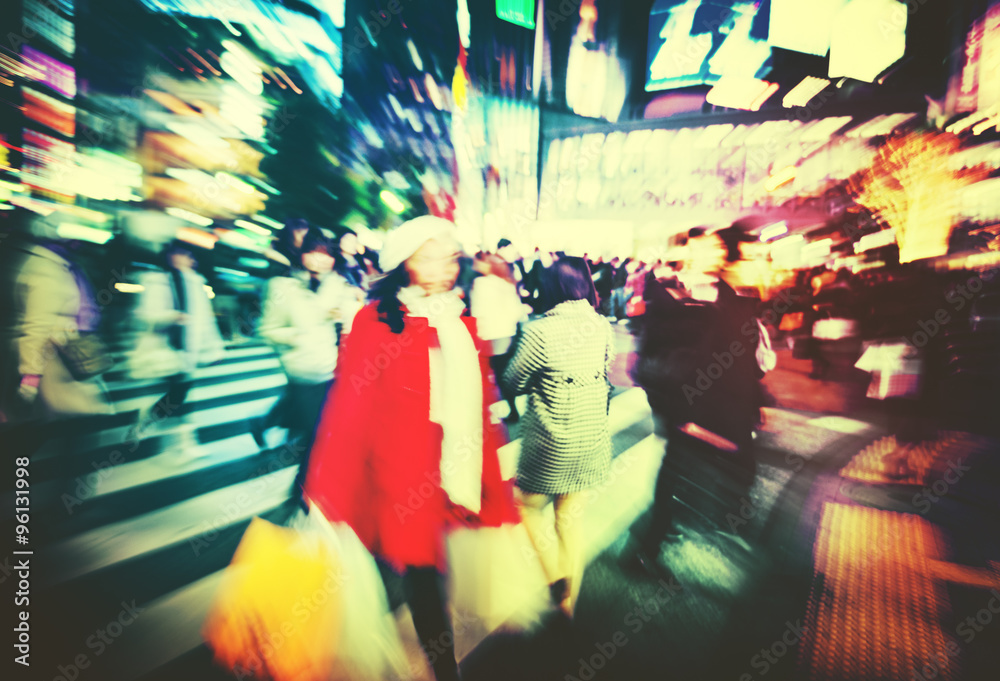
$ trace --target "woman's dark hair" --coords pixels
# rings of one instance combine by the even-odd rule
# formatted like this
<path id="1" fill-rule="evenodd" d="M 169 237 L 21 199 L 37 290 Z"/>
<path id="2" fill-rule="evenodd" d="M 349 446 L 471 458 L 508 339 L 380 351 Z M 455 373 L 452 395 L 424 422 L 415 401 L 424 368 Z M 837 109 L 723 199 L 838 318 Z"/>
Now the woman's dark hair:
<path id="1" fill-rule="evenodd" d="M 404 326 L 404 313 L 402 304 L 398 297 L 399 292 L 411 284 L 410 278 L 404 264 L 400 264 L 393 270 L 385 274 L 373 283 L 369 291 L 368 300 L 377 302 L 376 308 L 380 320 L 387 324 L 393 333 L 402 333 Z M 469 291 L 465 290 L 466 311 L 468 305 Z M 455 287 L 461 286 L 461 273 Z M 471 272 L 471 265 L 466 263 L 465 267 Z"/>
<path id="2" fill-rule="evenodd" d="M 182 253 L 194 257 L 194 250 L 192 246 L 178 239 L 174 239 L 166 244 L 159 253 L 159 264 L 164 270 L 169 270 L 173 269 L 172 260 L 173 255 Z"/>
<path id="3" fill-rule="evenodd" d="M 326 250 L 329 254 L 330 248 L 330 240 L 319 228 L 311 226 L 303 239 L 301 247 L 299 249 L 299 261 L 293 262 L 293 266 L 300 266 L 301 258 L 301 254 L 310 253 L 317 250 Z"/>
<path id="4" fill-rule="evenodd" d="M 547 311 L 564 302 L 576 300 L 587 300 L 592 306 L 597 307 L 597 296 L 590 269 L 586 261 L 579 257 L 563 257 L 544 270 L 541 277 L 543 302 L 541 309 Z"/>
<path id="5" fill-rule="evenodd" d="M 392 332 L 397 334 L 402 333 L 404 326 L 404 313 L 397 294 L 410 284 L 410 276 L 402 263 L 393 270 L 387 273 L 373 284 L 369 293 L 369 299 L 377 302 L 377 311 L 379 315 L 379 319 L 387 324 Z"/>
<path id="6" fill-rule="evenodd" d="M 366 251 L 364 255 L 354 254 L 355 265 L 350 265 L 339 244 L 344 237 L 350 235 L 357 237 L 356 232 L 346 227 L 341 226 L 335 232 L 335 237 L 331 245 L 331 252 L 334 258 L 334 271 L 341 275 L 353 286 L 362 286 L 362 273 L 366 268 L 364 262 L 370 251 Z"/>
<path id="7" fill-rule="evenodd" d="M 274 249 L 289 260 L 295 268 L 300 261 L 302 250 L 295 246 L 294 231 L 301 229 L 311 230 L 314 229 L 307 220 L 300 218 L 294 218 L 288 220 L 282 228 L 277 234 Z"/>

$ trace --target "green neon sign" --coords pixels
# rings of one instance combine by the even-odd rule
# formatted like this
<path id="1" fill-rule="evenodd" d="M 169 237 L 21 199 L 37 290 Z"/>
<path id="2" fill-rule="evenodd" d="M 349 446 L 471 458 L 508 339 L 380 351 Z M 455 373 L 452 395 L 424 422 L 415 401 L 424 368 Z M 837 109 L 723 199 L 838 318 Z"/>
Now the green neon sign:
<path id="1" fill-rule="evenodd" d="M 501 19 L 529 29 L 535 29 L 535 4 L 534 0 L 497 0 L 496 5 L 497 17 Z"/>

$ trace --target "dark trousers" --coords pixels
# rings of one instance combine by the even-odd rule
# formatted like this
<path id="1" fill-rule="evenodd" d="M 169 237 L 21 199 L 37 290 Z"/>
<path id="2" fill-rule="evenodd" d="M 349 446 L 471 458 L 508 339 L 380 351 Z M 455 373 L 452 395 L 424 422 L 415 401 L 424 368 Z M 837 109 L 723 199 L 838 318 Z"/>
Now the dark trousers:
<path id="1" fill-rule="evenodd" d="M 287 409 L 285 422 L 289 430 L 290 438 L 297 438 L 296 449 L 301 452 L 301 458 L 293 486 L 294 492 L 301 495 L 304 484 L 311 452 L 319 419 L 327 396 L 333 384 L 333 380 L 317 383 L 306 383 L 290 382 L 287 387 L 285 408 Z"/>
<path id="2" fill-rule="evenodd" d="M 455 656 L 455 641 L 447 606 L 444 576 L 433 567 L 408 567 L 401 577 L 383 562 L 378 560 L 379 569 L 390 595 L 390 603 L 394 610 L 402 604 L 397 595 L 401 581 L 403 594 L 409 607 L 420 644 L 433 670 L 437 681 L 458 681 L 458 668 Z"/>
<path id="3" fill-rule="evenodd" d="M 177 374 L 167 378 L 168 386 L 167 392 L 155 403 L 150 412 L 150 418 L 157 421 L 173 416 L 179 415 L 179 411 L 187 396 L 194 382 L 188 374 Z"/>
<path id="4" fill-rule="evenodd" d="M 501 355 L 494 355 L 489 358 L 489 362 L 496 378 L 497 385 L 503 398 L 508 404 L 510 408 L 510 414 L 513 416 L 517 414 L 515 399 L 516 395 L 508 392 L 504 387 L 502 383 L 503 375 L 516 349 L 516 342 L 512 342 L 510 347 L 507 352 Z"/>
<path id="5" fill-rule="evenodd" d="M 740 507 L 744 500 L 749 503 L 748 494 L 756 475 L 756 464 L 750 447 L 746 445 L 736 452 L 726 452 L 674 428 L 669 428 L 665 458 L 658 473 L 649 523 L 639 537 L 640 548 L 652 555 L 658 554 L 661 543 L 674 526 L 675 494 L 686 504 L 700 510 L 723 529 L 738 530 L 746 525 L 742 523 L 733 528 L 726 522 L 727 514 L 734 513 L 739 517 Z M 691 482 L 681 489 L 681 480 Z"/>

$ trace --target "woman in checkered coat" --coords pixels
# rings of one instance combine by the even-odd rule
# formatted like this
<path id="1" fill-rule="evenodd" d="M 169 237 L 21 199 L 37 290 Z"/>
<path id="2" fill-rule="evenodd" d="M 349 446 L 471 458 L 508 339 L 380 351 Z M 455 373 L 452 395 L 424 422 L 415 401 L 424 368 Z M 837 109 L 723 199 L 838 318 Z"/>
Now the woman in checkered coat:
<path id="1" fill-rule="evenodd" d="M 613 328 L 595 309 L 596 296 L 589 268 L 583 259 L 564 257 L 543 273 L 543 295 L 548 298 L 545 315 L 527 326 L 502 380 L 509 392 L 529 395 L 528 411 L 522 421 L 522 445 L 517 478 L 522 517 L 552 587 L 553 600 L 571 617 L 582 573 L 579 528 L 583 492 L 601 484 L 608 475 L 612 454 L 608 417 L 609 392 L 608 371 L 613 355 Z M 541 547 L 553 529 L 545 526 L 543 510 L 551 500 L 554 504 L 556 533 L 559 539 L 557 564 L 553 565 Z"/>

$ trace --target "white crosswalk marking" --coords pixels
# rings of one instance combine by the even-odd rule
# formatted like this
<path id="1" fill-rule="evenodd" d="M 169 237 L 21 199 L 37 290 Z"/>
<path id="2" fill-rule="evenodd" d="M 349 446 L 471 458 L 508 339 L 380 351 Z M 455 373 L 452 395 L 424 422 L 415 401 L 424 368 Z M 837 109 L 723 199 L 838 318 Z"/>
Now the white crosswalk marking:
<path id="1" fill-rule="evenodd" d="M 228 352 L 227 363 L 201 370 L 196 380 L 209 382 L 193 387 L 187 400 L 194 408 L 182 425 L 170 418 L 151 433 L 165 443 L 184 428 L 193 428 L 201 440 L 200 457 L 186 459 L 176 451 L 146 451 L 104 468 L 113 450 L 129 437 L 129 425 L 120 420 L 115 427 L 73 437 L 72 442 L 53 443 L 33 457 L 33 464 L 46 464 L 53 473 L 33 485 L 37 500 L 50 506 L 46 517 L 54 532 L 48 551 L 46 584 L 72 588 L 75 583 L 98 583 L 113 593 L 118 583 L 149 583 L 144 615 L 127 633 L 128 645 L 120 645 L 119 680 L 130 681 L 184 655 L 201 645 L 200 627 L 231 554 L 207 558 L 206 549 L 237 540 L 243 524 L 255 516 L 275 511 L 287 501 L 295 472 L 294 457 L 276 466 L 277 452 L 260 453 L 248 431 L 249 419 L 266 414 L 286 381 L 272 352 L 265 347 L 242 347 Z M 610 421 L 617 454 L 608 483 L 588 495 L 584 509 L 586 560 L 591 560 L 613 543 L 651 503 L 656 476 L 664 451 L 665 440 L 654 434 L 645 392 L 631 387 L 614 396 L 610 406 Z M 155 590 L 161 574 L 135 575 L 136 566 L 149 565 L 152 559 L 167 574 L 177 562 L 195 562 L 203 570 L 186 585 Z M 116 403 L 120 411 L 146 406 L 158 397 L 161 386 L 153 382 L 137 383 L 121 378 L 110 385 L 126 396 Z M 61 507 L 59 491 L 65 487 L 64 465 L 71 465 L 75 493 L 84 488 L 86 496 L 71 514 Z M 499 450 L 503 477 L 513 478 L 522 443 L 516 439 Z M 847 419 L 813 419 L 812 424 L 834 433 L 859 432 L 860 425 Z M 485 633 L 468 631 L 457 649 L 472 650 Z M 269 372 L 246 379 L 248 372 Z M 260 398 L 267 389 L 275 394 Z"/>

